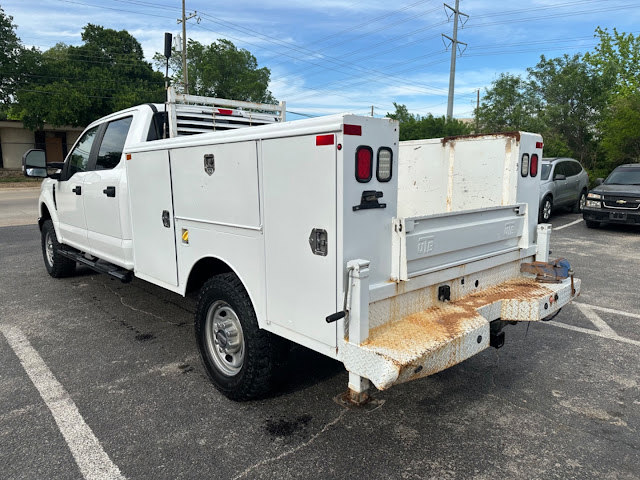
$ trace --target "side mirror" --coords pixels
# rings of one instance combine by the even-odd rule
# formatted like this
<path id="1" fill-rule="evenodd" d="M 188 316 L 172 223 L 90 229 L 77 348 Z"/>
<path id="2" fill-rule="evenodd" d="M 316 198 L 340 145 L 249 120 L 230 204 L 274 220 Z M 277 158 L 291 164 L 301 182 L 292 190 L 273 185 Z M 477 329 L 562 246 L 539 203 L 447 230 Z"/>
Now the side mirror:
<path id="1" fill-rule="evenodd" d="M 595 181 L 595 185 L 598 186 L 602 185 L 604 183 L 604 179 L 602 178 L 597 178 Z"/>
<path id="2" fill-rule="evenodd" d="M 46 163 L 46 154 L 44 150 L 38 149 L 31 149 L 23 154 L 22 161 L 22 170 L 25 176 L 29 177 L 44 178 L 51 177 L 49 178 L 59 179 L 60 175 L 59 173 L 48 175 L 48 169 L 61 169 L 65 166 L 63 162 L 54 162 Z"/>
<path id="3" fill-rule="evenodd" d="M 557 174 L 554 176 L 554 180 L 566 180 L 566 176 L 563 174 Z"/>
<path id="4" fill-rule="evenodd" d="M 22 170 L 25 176 L 30 177 L 43 178 L 47 178 L 47 171 L 46 154 L 44 150 L 36 149 L 30 149 L 22 155 Z"/>

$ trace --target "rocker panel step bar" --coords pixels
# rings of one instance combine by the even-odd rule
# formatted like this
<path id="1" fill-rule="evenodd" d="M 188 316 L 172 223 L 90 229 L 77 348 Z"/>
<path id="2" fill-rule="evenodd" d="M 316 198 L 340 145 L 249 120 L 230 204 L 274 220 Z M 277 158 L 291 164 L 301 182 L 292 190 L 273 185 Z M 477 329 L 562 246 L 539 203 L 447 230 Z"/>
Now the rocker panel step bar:
<path id="1" fill-rule="evenodd" d="M 84 265 L 98 272 L 107 274 L 119 280 L 124 283 L 128 283 L 132 281 L 133 277 L 133 272 L 99 260 L 95 261 L 88 259 L 81 253 L 60 249 L 59 254 Z"/>

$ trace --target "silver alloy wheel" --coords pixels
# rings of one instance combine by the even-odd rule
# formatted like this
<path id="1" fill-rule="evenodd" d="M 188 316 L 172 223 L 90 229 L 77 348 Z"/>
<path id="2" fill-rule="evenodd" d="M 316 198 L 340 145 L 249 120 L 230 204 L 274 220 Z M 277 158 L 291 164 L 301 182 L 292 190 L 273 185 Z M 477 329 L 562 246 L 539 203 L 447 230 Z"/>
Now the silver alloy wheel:
<path id="1" fill-rule="evenodd" d="M 54 263 L 54 252 L 53 241 L 52 237 L 51 232 L 47 232 L 45 238 L 45 243 L 46 255 L 47 261 L 50 267 L 53 267 Z"/>
<path id="2" fill-rule="evenodd" d="M 543 219 L 546 221 L 550 219 L 551 213 L 552 205 L 550 200 L 546 198 L 543 204 Z"/>
<path id="3" fill-rule="evenodd" d="M 586 204 L 586 195 L 587 194 L 581 193 L 579 201 L 579 211 L 582 212 Z"/>
<path id="4" fill-rule="evenodd" d="M 222 300 L 218 300 L 208 308 L 205 324 L 205 332 L 206 346 L 209 356 L 213 361 L 217 369 L 226 376 L 233 376 L 239 373 L 244 363 L 245 351 L 245 345 L 242 327 L 237 315 L 231 306 Z"/>

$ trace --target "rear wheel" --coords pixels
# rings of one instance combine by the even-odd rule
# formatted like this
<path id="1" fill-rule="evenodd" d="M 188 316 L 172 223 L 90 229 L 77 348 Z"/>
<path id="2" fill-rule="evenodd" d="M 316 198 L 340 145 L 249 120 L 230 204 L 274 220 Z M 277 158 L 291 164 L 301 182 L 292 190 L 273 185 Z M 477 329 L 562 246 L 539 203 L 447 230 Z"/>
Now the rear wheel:
<path id="1" fill-rule="evenodd" d="M 75 272 L 76 262 L 60 254 L 61 245 L 58 241 L 53 224 L 51 220 L 47 220 L 42 224 L 41 237 L 42 250 L 45 266 L 49 274 L 55 278 L 59 278 L 71 276 Z"/>
<path id="2" fill-rule="evenodd" d="M 195 333 L 197 342 L 205 368 L 211 380 L 219 391 L 232 400 L 248 400 L 264 396 L 271 389 L 274 366 L 276 359 L 278 340 L 270 333 L 259 328 L 254 310 L 247 292 L 238 277 L 233 272 L 214 276 L 204 284 L 198 297 L 195 319 Z"/>
<path id="3" fill-rule="evenodd" d="M 539 223 L 547 223 L 550 219 L 552 208 L 553 203 L 551 198 L 547 196 L 543 200 L 540 207 L 539 216 Z"/>
<path id="4" fill-rule="evenodd" d="M 573 213 L 581 213 L 585 207 L 586 203 L 587 192 L 583 190 L 580 194 L 580 195 L 576 203 L 573 205 L 572 209 Z"/>
<path id="5" fill-rule="evenodd" d="M 585 220 L 586 226 L 589 228 L 597 228 L 600 226 L 600 222 L 588 220 Z"/>

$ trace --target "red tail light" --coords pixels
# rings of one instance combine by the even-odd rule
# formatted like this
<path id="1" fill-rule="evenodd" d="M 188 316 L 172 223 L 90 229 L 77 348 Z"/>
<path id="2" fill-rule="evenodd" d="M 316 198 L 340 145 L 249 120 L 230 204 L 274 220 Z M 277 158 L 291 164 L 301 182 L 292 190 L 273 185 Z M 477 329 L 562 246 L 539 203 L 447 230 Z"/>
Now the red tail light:
<path id="1" fill-rule="evenodd" d="M 538 171 L 538 156 L 537 154 L 533 154 L 531 155 L 530 166 L 530 173 L 531 177 L 535 177 L 537 175 Z"/>
<path id="2" fill-rule="evenodd" d="M 333 133 L 328 135 L 320 135 L 316 136 L 316 146 L 333 145 L 334 143 L 334 137 Z"/>
<path id="3" fill-rule="evenodd" d="M 372 177 L 373 151 L 369 146 L 361 146 L 357 148 L 356 155 L 356 165 L 355 172 L 356 180 L 361 183 L 366 183 L 370 181 Z"/>
<path id="4" fill-rule="evenodd" d="M 233 110 L 227 109 L 218 109 L 218 113 L 222 115 L 231 115 L 233 114 Z"/>
<path id="5" fill-rule="evenodd" d="M 347 135 L 352 135 L 361 136 L 362 134 L 362 126 L 358 125 L 344 124 L 343 129 L 344 134 Z"/>

